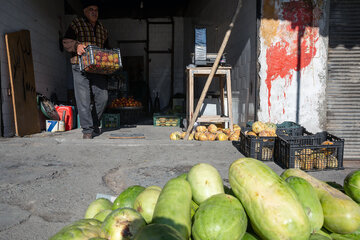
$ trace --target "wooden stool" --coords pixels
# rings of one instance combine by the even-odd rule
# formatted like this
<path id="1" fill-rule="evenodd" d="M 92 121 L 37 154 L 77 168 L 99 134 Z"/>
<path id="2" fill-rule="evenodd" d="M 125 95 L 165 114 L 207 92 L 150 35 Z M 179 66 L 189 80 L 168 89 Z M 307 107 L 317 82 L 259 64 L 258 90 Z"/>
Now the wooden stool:
<path id="1" fill-rule="evenodd" d="M 231 67 L 225 67 L 219 66 L 214 76 L 219 78 L 221 107 L 221 115 L 209 116 L 199 116 L 196 122 L 207 122 L 216 123 L 229 122 L 229 128 L 233 131 L 232 103 L 231 84 Z M 210 75 L 211 67 L 199 67 L 189 68 L 188 66 L 186 70 L 187 74 L 187 92 L 186 99 L 187 97 L 186 106 L 186 116 L 189 125 L 193 117 L 194 111 L 194 78 L 197 76 L 202 76 L 202 77 Z M 224 91 L 225 86 L 224 85 L 224 79 L 226 79 L 227 95 L 227 102 L 228 116 L 225 116 Z"/>

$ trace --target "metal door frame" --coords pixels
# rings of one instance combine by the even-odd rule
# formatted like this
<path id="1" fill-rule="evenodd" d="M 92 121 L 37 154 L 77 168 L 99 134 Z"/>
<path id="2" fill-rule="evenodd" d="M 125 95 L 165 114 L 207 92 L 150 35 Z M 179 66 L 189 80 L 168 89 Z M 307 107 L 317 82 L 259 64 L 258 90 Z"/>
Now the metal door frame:
<path id="1" fill-rule="evenodd" d="M 147 30 L 146 28 L 147 34 L 146 32 L 147 37 L 146 56 L 146 74 L 147 82 L 149 85 L 150 77 L 150 73 L 149 69 L 150 61 L 150 54 L 170 54 L 171 58 L 171 71 L 170 96 L 169 105 L 167 106 L 171 106 L 174 93 L 174 46 L 175 28 L 174 26 L 175 22 L 173 18 L 172 17 L 167 21 L 158 21 L 160 22 L 146 20 L 147 24 Z M 150 45 L 150 25 L 171 25 L 172 29 L 171 30 L 171 48 L 166 50 L 155 50 L 149 49 Z"/>

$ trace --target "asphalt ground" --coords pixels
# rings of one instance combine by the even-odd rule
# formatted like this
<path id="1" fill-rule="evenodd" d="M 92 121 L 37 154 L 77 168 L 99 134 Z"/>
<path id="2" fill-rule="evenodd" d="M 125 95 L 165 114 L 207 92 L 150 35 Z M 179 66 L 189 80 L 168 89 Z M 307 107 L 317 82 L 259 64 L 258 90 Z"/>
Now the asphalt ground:
<path id="1" fill-rule="evenodd" d="M 137 184 L 144 186 L 157 185 L 163 187 L 168 180 L 190 170 L 193 165 L 203 162 L 208 163 L 217 168 L 223 179 L 225 185 L 228 185 L 228 170 L 231 163 L 237 159 L 243 156 L 231 142 L 170 141 L 169 136 L 172 131 L 182 131 L 177 127 L 156 127 L 149 125 L 138 125 L 105 132 L 91 140 L 83 140 L 81 131 L 77 129 L 68 132 L 54 133 L 45 132 L 25 137 L 0 138 L 0 239 L 34 240 L 47 239 L 53 235 L 66 225 L 83 217 L 88 206 L 96 197 L 98 193 L 116 196 L 129 186 Z M 309 173 L 319 179 L 343 184 L 343 180 L 348 173 L 360 167 L 360 162 L 350 161 L 344 163 L 345 169 L 341 170 L 322 171 Z M 110 134 L 143 134 L 145 139 L 110 139 Z M 284 170 L 272 162 L 264 162 L 280 175 Z"/>

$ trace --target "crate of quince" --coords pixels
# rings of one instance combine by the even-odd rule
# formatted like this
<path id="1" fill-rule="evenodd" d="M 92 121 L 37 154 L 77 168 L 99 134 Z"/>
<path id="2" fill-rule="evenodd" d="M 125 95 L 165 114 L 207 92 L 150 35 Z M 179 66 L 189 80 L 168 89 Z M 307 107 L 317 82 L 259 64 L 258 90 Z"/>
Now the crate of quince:
<path id="1" fill-rule="evenodd" d="M 238 148 L 241 153 L 247 157 L 251 157 L 259 160 L 266 161 L 271 161 L 274 159 L 275 147 L 275 142 L 278 135 L 295 136 L 299 135 L 303 135 L 306 130 L 299 125 L 287 124 L 278 125 L 274 123 L 268 122 L 256 121 L 256 122 L 247 123 L 247 127 L 243 128 L 240 134 L 240 141 L 236 142 L 235 146 Z"/>
<path id="2" fill-rule="evenodd" d="M 315 134 L 303 136 L 279 136 L 277 145 L 275 161 L 277 164 L 283 168 L 299 168 L 306 171 L 333 170 L 331 169 L 343 169 L 344 138 L 342 139 L 326 132 L 321 132 Z"/>
<path id="3" fill-rule="evenodd" d="M 79 62 L 80 70 L 91 73 L 104 74 L 112 74 L 119 70 L 122 66 L 120 51 L 120 49 L 111 49 L 113 50 L 99 48 L 98 46 L 88 45 L 85 49 L 85 53 L 79 56 Z"/>
<path id="4" fill-rule="evenodd" d="M 214 124 L 211 124 L 207 126 L 206 125 L 202 125 L 196 126 L 195 130 L 190 133 L 188 137 L 188 140 L 209 141 L 238 141 L 239 139 L 241 129 L 239 125 L 235 124 L 233 126 L 233 131 L 230 130 L 232 129 L 226 128 L 218 127 Z M 177 131 L 170 134 L 170 139 L 173 140 L 177 140 L 184 139 L 186 134 L 186 132 L 181 133 Z"/>
<path id="5" fill-rule="evenodd" d="M 175 127 L 180 126 L 181 116 L 177 115 L 163 115 L 156 113 L 153 116 L 153 124 L 154 126 L 163 127 Z"/>

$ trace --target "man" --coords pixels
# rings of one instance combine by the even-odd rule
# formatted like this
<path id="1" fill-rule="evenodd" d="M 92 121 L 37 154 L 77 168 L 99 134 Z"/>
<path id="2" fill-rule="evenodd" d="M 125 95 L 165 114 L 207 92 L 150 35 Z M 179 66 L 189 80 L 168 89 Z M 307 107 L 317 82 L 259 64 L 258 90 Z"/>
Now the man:
<path id="1" fill-rule="evenodd" d="M 64 49 L 73 54 L 71 59 L 74 84 L 74 88 L 76 103 L 79 114 L 81 127 L 83 134 L 83 139 L 91 139 L 96 135 L 100 134 L 99 123 L 107 103 L 108 97 L 106 76 L 98 74 L 83 73 L 80 70 L 77 57 L 85 52 L 84 48 L 88 45 L 95 45 L 101 48 L 109 48 L 108 43 L 108 32 L 98 20 L 98 1 L 86 1 L 83 5 L 83 10 L 84 16 L 79 16 L 73 19 L 64 37 L 63 41 Z"/>

